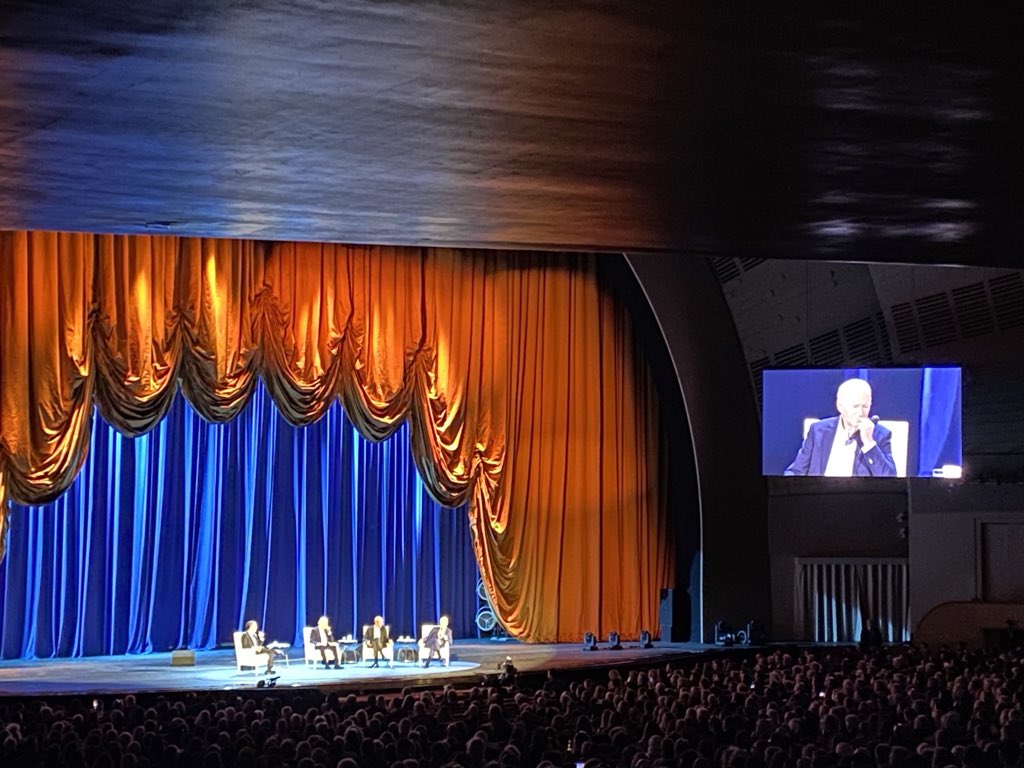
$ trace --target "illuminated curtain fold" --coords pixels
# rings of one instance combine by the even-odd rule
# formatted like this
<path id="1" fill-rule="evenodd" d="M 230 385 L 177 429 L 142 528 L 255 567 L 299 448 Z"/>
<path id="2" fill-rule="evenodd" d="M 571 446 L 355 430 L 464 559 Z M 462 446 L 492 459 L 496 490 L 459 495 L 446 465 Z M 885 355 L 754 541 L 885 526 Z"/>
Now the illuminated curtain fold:
<path id="1" fill-rule="evenodd" d="M 408 421 L 414 457 L 427 488 L 439 502 L 452 506 L 468 503 L 474 550 L 497 613 L 512 635 L 535 641 L 576 641 L 587 631 L 618 630 L 628 637 L 656 624 L 658 595 L 673 569 L 664 496 L 659 485 L 660 438 L 656 395 L 633 339 L 628 313 L 601 284 L 593 257 L 131 236 L 104 236 L 0 232 L 0 395 L 0 473 L 8 498 L 33 505 L 56 497 L 70 485 L 88 449 L 91 406 L 125 435 L 143 434 L 168 411 L 177 384 L 198 413 L 212 422 L 229 421 L 245 406 L 261 378 L 286 420 L 299 426 L 321 419 L 337 397 L 361 434 L 376 441 L 387 438 Z"/>

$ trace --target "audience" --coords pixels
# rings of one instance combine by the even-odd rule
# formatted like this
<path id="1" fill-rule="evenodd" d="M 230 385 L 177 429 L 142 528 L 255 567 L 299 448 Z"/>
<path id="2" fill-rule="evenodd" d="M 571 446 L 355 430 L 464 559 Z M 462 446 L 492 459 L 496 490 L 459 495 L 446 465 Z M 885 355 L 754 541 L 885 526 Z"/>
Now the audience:
<path id="1" fill-rule="evenodd" d="M 599 675 L 550 673 L 535 686 L 523 674 L 512 684 L 364 696 L 288 690 L 151 695 L 145 702 L 133 695 L 105 701 L 73 698 L 52 701 L 0 699 L 0 765 L 135 768 L 170 765 L 197 768 L 298 766 L 302 768 L 420 768 L 442 766 L 453 768 L 574 767 L 683 768 L 1024 768 L 1024 666 L 1017 651 L 920 650 L 906 646 L 862 651 L 851 648 L 823 648 L 726 654 L 650 669 L 621 669 Z"/>

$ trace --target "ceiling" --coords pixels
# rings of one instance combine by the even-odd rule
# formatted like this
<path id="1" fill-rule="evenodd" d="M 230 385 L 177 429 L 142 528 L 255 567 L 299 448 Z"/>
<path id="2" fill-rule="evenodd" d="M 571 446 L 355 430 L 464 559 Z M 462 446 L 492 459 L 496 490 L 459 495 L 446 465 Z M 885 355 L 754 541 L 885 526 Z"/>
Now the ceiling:
<path id="1" fill-rule="evenodd" d="M 733 14 L 720 3 L 528 0 L 524 2 L 319 0 L 172 0 L 156 3 L 97 0 L 84 9 L 72 3 L 6 1 L 0 9 L 0 227 L 117 232 L 171 232 L 233 237 L 493 247 L 672 251 L 729 256 L 1019 266 L 1024 242 L 1024 61 L 1019 44 L 1023 14 L 962 4 L 933 4 L 925 17 L 907 7 L 840 11 L 813 4 L 783 11 L 748 8 Z"/>

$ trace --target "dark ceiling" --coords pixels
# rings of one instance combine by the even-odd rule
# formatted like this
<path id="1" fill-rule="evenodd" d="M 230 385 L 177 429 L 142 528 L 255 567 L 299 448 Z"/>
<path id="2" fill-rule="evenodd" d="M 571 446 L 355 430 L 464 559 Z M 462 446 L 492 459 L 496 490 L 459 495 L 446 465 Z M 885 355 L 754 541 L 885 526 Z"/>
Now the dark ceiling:
<path id="1" fill-rule="evenodd" d="M 439 2 L 359 0 L 90 2 L 88 11 L 68 3 L 5 2 L 0 8 L 0 228 L 170 232 L 236 237 L 499 247 L 686 251 L 719 255 L 1019 266 L 1024 242 L 1024 56 L 1021 51 L 1022 14 L 978 4 L 904 4 L 875 11 L 827 9 L 821 2 L 783 11 L 747 2 L 734 14 L 711 2 Z"/>

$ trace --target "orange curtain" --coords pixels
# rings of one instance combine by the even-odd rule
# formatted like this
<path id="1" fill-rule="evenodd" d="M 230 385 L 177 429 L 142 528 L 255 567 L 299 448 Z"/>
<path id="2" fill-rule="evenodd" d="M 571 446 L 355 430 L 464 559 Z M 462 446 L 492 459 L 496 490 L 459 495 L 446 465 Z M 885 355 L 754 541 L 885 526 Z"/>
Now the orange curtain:
<path id="1" fill-rule="evenodd" d="M 4 232 L 0 238 L 0 534 L 5 529 L 7 499 L 34 505 L 56 497 L 70 485 L 86 456 L 94 401 L 104 418 L 128 436 L 146 432 L 162 418 L 179 387 L 195 409 L 208 420 L 228 421 L 245 405 L 259 375 L 287 420 L 298 425 L 314 422 L 338 396 L 354 424 L 368 439 L 383 440 L 409 419 L 413 454 L 429 491 L 444 505 L 469 504 L 475 551 L 496 611 L 513 637 L 542 642 L 579 640 L 584 632 L 617 629 L 627 637 L 656 626 L 659 590 L 672 574 L 672 554 L 660 472 L 657 398 L 644 361 L 635 348 L 628 314 L 600 284 L 593 257 L 160 237 Z"/>

